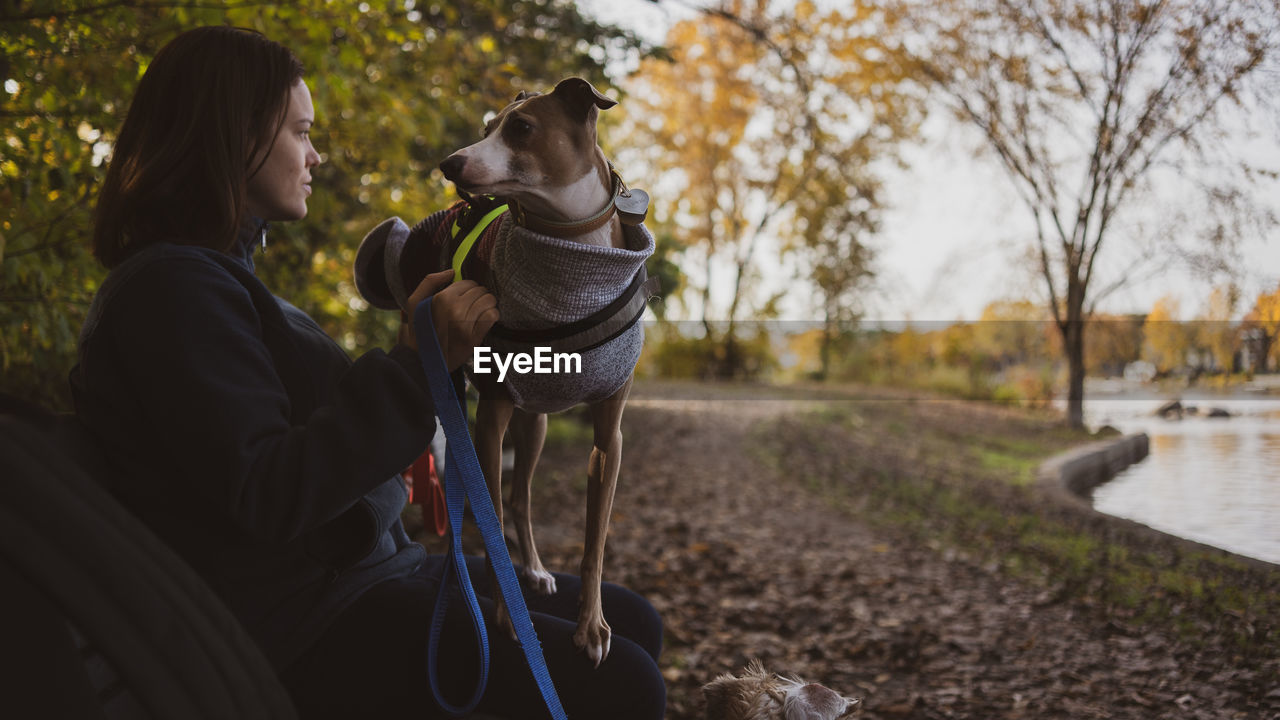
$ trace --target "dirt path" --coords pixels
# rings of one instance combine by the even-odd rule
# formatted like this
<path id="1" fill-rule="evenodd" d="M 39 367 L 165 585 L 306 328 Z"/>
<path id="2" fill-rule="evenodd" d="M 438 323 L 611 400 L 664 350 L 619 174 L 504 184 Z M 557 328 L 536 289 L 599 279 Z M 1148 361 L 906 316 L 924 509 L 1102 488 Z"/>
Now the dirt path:
<path id="1" fill-rule="evenodd" d="M 1276 667 L 1245 667 L 1225 649 L 1193 651 L 1158 633 L 1137 631 L 1070 603 L 1055 603 L 1047 592 L 1014 581 L 951 550 L 920 545 L 858 522 L 752 458 L 752 424 L 803 408 L 804 402 L 786 399 L 678 398 L 639 389 L 626 411 L 624 460 L 609 543 L 605 577 L 646 594 L 662 613 L 669 633 L 662 665 L 669 684 L 669 718 L 701 718 L 700 686 L 721 672 L 738 669 L 755 657 L 775 672 L 799 675 L 864 699 L 864 718 L 1280 718 L 1280 689 Z M 580 558 L 585 450 L 573 441 L 548 448 L 535 495 L 535 528 L 549 568 L 572 571 Z"/>

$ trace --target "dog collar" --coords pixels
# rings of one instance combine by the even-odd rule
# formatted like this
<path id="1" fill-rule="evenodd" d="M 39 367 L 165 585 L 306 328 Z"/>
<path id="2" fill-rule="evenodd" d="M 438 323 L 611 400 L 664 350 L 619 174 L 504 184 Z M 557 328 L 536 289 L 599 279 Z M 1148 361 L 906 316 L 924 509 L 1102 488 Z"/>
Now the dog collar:
<path id="1" fill-rule="evenodd" d="M 594 231 L 605 225 L 616 213 L 623 224 L 638 225 L 645 220 L 649 198 L 643 190 L 630 190 L 610 161 L 609 168 L 612 181 L 612 197 L 605 207 L 597 214 L 579 222 L 561 222 L 548 219 L 529 212 L 515 200 L 510 202 L 510 209 L 517 225 L 534 232 L 556 238 L 567 239 Z"/>

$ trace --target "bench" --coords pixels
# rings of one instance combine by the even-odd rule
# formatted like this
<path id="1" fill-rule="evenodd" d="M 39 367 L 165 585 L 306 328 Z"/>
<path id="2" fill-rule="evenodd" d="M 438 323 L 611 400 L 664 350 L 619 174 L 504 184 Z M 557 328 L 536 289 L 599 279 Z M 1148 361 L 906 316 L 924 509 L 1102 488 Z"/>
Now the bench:
<path id="1" fill-rule="evenodd" d="M 93 479 L 102 460 L 73 417 L 53 414 L 7 396 L 0 399 L 0 582 L 7 612 L 0 613 L 0 656 L 5 660 L 0 682 L 0 715 L 11 717 L 100 718 L 281 719 L 297 717 L 287 694 L 255 643 L 197 574 Z"/>

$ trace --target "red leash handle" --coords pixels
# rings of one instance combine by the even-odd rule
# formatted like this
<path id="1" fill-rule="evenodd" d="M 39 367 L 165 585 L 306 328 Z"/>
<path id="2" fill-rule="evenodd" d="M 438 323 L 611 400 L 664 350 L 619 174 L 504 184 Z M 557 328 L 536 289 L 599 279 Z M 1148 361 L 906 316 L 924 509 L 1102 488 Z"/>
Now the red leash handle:
<path id="1" fill-rule="evenodd" d="M 447 529 L 447 513 L 443 487 L 437 472 L 432 452 L 429 447 L 413 464 L 402 473 L 408 483 L 409 503 L 419 505 L 422 509 L 424 524 L 426 528 L 433 531 L 438 536 L 444 536 Z"/>

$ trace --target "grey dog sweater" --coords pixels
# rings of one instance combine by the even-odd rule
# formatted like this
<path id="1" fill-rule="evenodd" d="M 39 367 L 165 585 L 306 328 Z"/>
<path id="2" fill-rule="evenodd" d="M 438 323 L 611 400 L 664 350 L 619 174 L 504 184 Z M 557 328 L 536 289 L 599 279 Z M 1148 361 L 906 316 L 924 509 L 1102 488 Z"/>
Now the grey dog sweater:
<path id="1" fill-rule="evenodd" d="M 518 226 L 509 212 L 493 222 L 479 238 L 463 266 L 463 275 L 488 287 L 497 296 L 501 327 L 514 332 L 543 330 L 581 321 L 608 307 L 623 294 L 654 251 L 654 238 L 644 226 L 623 226 L 624 248 L 602 247 L 543 235 Z M 402 307 L 411 288 L 427 272 L 449 268 L 452 261 L 451 229 L 466 207 L 461 203 L 427 217 L 411 229 L 396 217 L 383 222 L 366 237 L 356 260 L 356 285 L 367 299 L 377 307 Z M 609 341 L 579 352 L 582 372 L 506 374 L 502 383 L 517 406 L 529 412 L 547 413 L 564 411 L 579 404 L 601 401 L 621 388 L 635 368 L 645 337 L 638 321 Z M 484 340 L 494 353 L 532 353 L 539 343 L 508 342 L 493 331 Z"/>
<path id="2" fill-rule="evenodd" d="M 518 226 L 509 215 L 503 217 L 492 260 L 495 292 L 502 324 L 514 330 L 541 329 L 578 321 L 605 308 L 627 289 L 633 278 L 654 251 L 654 239 L 644 226 L 623 226 L 625 248 L 589 245 L 536 233 Z M 503 383 L 517 406 L 532 412 L 560 412 L 583 402 L 590 403 L 606 399 L 623 386 L 637 364 L 644 340 L 643 325 L 639 321 L 612 340 L 581 353 L 581 373 L 563 373 L 508 375 Z M 495 352 L 521 352 L 527 349 L 490 336 L 489 340 Z"/>

